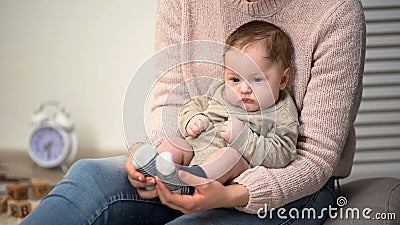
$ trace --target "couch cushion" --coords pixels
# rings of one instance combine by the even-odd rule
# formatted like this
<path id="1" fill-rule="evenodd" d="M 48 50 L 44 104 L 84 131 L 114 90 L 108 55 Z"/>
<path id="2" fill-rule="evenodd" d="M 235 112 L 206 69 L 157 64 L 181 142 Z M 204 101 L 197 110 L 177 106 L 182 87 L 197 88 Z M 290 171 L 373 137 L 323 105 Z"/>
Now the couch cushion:
<path id="1" fill-rule="evenodd" d="M 342 207 L 336 206 L 337 219 L 333 219 L 329 218 L 324 224 L 329 225 L 347 224 L 352 225 L 364 225 L 371 224 L 375 225 L 384 224 L 400 224 L 400 179 L 392 178 L 370 178 L 366 179 L 361 179 L 347 183 L 341 186 L 342 198 L 338 197 L 337 203 L 344 206 Z M 379 219 L 378 217 L 382 218 L 384 217 L 388 219 Z M 357 217 L 357 212 L 359 213 Z"/>

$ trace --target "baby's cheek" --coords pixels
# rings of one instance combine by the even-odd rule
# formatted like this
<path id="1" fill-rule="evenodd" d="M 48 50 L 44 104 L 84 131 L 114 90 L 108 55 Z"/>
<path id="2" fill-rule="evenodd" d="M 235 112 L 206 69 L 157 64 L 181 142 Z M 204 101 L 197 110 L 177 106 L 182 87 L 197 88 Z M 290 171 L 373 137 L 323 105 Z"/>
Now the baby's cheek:
<path id="1" fill-rule="evenodd" d="M 230 104 L 234 105 L 240 100 L 240 96 L 231 88 L 227 86 L 225 90 L 225 93 L 226 99 Z"/>

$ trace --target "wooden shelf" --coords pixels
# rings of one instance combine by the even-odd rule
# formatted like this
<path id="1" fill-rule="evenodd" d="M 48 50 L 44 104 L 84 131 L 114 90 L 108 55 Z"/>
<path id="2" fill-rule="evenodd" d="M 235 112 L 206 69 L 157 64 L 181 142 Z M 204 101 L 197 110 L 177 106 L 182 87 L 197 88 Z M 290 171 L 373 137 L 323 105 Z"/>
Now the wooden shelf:
<path id="1" fill-rule="evenodd" d="M 49 169 L 43 168 L 37 165 L 31 160 L 27 151 L 19 150 L 8 150 L 0 149 L 0 175 L 4 175 L 8 178 L 15 179 L 31 179 L 35 178 L 40 179 L 48 179 L 52 186 L 56 184 L 63 178 L 64 174 L 61 168 L 58 167 Z M 102 152 L 94 155 L 92 151 L 87 151 L 93 154 L 89 156 L 82 154 L 78 154 L 77 159 L 86 158 L 94 158 L 109 157 L 111 156 L 127 154 L 127 152 L 120 151 L 121 153 L 113 151 L 113 153 L 111 150 L 109 154 Z"/>
<path id="2" fill-rule="evenodd" d="M 33 162 L 30 158 L 27 151 L 16 151 L 0 150 L 0 174 L 4 175 L 10 179 L 20 179 L 43 178 L 47 179 L 54 185 L 63 178 L 64 174 L 60 168 L 56 168 L 48 169 L 40 167 Z"/>

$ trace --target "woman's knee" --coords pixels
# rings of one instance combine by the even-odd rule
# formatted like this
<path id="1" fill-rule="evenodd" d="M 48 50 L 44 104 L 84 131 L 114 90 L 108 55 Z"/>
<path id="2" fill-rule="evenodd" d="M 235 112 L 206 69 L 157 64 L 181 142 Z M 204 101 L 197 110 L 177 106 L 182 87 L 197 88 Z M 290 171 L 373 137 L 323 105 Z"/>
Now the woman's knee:
<path id="1" fill-rule="evenodd" d="M 94 159 L 80 159 L 73 164 L 68 172 L 69 173 L 73 173 L 73 171 L 80 171 L 88 169 L 86 168 L 91 168 L 95 166 L 96 163 Z"/>
<path id="2" fill-rule="evenodd" d="M 71 167 L 65 177 L 67 179 L 83 179 L 86 181 L 90 180 L 94 182 L 104 182 L 118 174 L 125 173 L 125 163 L 128 157 L 124 156 L 120 157 L 113 157 L 101 159 L 81 159 L 75 162 Z"/>
<path id="3" fill-rule="evenodd" d="M 81 177 L 82 175 L 93 176 L 92 171 L 98 170 L 98 167 L 100 167 L 99 162 L 94 159 L 80 159 L 73 164 L 66 175 L 67 177 L 72 176 L 76 176 L 78 173 Z"/>

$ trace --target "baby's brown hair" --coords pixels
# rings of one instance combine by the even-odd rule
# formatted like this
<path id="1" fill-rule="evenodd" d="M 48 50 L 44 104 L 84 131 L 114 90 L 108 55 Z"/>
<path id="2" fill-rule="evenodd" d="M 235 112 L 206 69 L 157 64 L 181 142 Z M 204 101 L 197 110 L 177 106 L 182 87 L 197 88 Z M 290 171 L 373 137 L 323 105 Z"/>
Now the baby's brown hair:
<path id="1" fill-rule="evenodd" d="M 290 60 L 292 52 L 291 44 L 289 39 L 285 33 L 281 29 L 274 25 L 265 21 L 254 20 L 244 24 L 238 28 L 227 38 L 226 43 L 227 47 L 225 50 L 225 54 L 232 47 L 239 49 L 244 48 L 258 41 L 263 41 L 267 51 L 270 54 L 269 57 L 272 62 L 276 62 L 280 64 L 284 68 L 290 67 Z"/>

